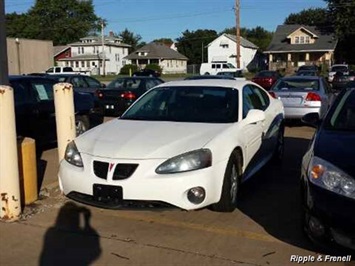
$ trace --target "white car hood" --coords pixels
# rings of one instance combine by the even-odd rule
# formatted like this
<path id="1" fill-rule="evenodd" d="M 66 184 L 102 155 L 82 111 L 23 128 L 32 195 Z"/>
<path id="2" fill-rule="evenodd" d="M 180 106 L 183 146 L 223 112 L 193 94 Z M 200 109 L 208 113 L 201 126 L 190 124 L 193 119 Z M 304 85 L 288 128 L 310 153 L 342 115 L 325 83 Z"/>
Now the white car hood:
<path id="1" fill-rule="evenodd" d="M 231 127 L 231 124 L 193 123 L 170 122 L 154 121 L 145 121 L 123 120 L 115 119 L 97 127 L 78 137 L 75 141 L 79 152 L 89 154 L 100 157 L 119 159 L 163 159 L 172 157 L 188 151 L 202 148 L 212 139 L 219 134 L 225 129 Z"/>

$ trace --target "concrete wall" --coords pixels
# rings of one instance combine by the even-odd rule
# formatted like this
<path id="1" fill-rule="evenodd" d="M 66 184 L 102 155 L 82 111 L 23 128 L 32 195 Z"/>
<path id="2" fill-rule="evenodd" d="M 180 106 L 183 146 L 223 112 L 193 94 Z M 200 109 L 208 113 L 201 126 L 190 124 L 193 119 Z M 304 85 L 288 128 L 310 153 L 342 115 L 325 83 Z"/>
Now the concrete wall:
<path id="1" fill-rule="evenodd" d="M 42 72 L 46 70 L 54 64 L 53 59 L 53 45 L 52 41 L 35 40 L 18 38 L 16 42 L 16 38 L 7 38 L 7 47 L 8 59 L 9 75 L 26 74 L 36 72 Z"/>

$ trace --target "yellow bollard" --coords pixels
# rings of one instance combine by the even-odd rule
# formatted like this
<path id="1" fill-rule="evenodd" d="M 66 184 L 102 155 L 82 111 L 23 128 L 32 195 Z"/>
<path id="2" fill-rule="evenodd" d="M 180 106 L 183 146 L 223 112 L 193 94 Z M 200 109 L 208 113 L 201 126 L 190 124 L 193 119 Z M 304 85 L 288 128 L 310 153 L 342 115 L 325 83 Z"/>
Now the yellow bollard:
<path id="1" fill-rule="evenodd" d="M 20 179 L 20 185 L 21 199 L 26 205 L 30 204 L 34 202 L 38 199 L 38 187 L 37 170 L 36 153 L 35 140 L 30 138 L 24 138 L 19 141 L 18 144 L 19 169 Z"/>
<path id="2" fill-rule="evenodd" d="M 71 141 L 76 137 L 75 118 L 74 109 L 73 86 L 69 83 L 59 83 L 54 85 L 54 98 L 56 117 L 57 138 L 58 148 L 58 155 L 59 163 L 64 157 L 64 155 L 67 144 Z"/>
<path id="3" fill-rule="evenodd" d="M 14 98 L 14 93 L 12 88 L 7 86 L 0 86 L 0 219 L 10 221 L 14 221 L 18 220 L 21 213 L 21 206 L 18 163 L 17 143 L 15 117 Z"/>
<path id="4" fill-rule="evenodd" d="M 132 70 L 133 69 L 129 68 L 129 75 L 131 78 L 132 74 Z"/>

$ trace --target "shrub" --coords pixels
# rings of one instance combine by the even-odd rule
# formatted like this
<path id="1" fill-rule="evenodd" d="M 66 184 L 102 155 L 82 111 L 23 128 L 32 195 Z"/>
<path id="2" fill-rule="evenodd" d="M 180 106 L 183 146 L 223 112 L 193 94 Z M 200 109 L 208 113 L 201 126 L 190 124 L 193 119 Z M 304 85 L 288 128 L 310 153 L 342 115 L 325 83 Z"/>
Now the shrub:
<path id="1" fill-rule="evenodd" d="M 157 64 L 149 64 L 147 65 L 146 65 L 145 69 L 149 69 L 157 71 L 160 73 L 162 73 L 162 68 Z"/>
<path id="2" fill-rule="evenodd" d="M 130 70 L 131 70 L 131 74 L 132 73 L 138 70 L 138 66 L 136 65 L 131 64 L 127 64 L 123 66 L 120 71 L 120 74 L 124 75 L 128 75 L 130 74 Z"/>

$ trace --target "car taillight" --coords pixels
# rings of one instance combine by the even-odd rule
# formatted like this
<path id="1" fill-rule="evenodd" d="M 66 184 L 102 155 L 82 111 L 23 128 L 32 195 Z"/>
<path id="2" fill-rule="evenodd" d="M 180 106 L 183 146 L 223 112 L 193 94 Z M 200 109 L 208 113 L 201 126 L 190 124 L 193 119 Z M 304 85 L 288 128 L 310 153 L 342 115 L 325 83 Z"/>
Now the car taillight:
<path id="1" fill-rule="evenodd" d="M 276 99 L 277 99 L 277 97 L 275 93 L 274 92 L 270 92 L 269 90 L 269 93 L 271 96 L 272 97 Z"/>
<path id="2" fill-rule="evenodd" d="M 136 99 L 136 95 L 134 93 L 130 92 L 126 92 L 121 94 L 121 98 L 132 100 Z"/>
<path id="3" fill-rule="evenodd" d="M 98 98 L 103 98 L 103 93 L 99 90 L 98 91 L 97 89 L 96 94 Z"/>
<path id="4" fill-rule="evenodd" d="M 316 93 L 312 92 L 309 92 L 307 95 L 305 100 L 308 101 L 321 101 L 321 97 Z"/>

